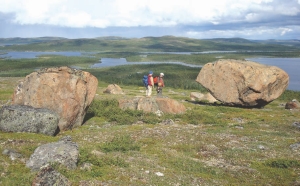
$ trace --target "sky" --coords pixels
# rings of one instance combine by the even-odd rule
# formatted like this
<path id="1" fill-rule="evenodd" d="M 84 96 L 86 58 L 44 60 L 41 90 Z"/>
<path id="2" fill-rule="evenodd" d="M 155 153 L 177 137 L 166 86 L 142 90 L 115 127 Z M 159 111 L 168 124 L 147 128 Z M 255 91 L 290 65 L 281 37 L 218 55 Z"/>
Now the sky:
<path id="1" fill-rule="evenodd" d="M 47 36 L 72 38 L 91 38 L 107 36 L 116 36 L 129 38 L 156 37 L 168 35 L 200 39 L 219 38 L 234 38 L 236 37 L 255 40 L 276 39 L 300 39 L 300 0 L 185 0 L 78 0 L 0 0 L 0 38 L 25 37 L 43 37 Z"/>

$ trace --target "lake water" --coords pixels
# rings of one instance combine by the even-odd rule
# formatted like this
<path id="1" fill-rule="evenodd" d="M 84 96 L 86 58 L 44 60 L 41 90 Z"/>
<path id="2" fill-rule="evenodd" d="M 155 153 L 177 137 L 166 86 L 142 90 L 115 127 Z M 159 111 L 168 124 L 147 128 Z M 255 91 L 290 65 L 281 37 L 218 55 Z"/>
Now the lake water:
<path id="1" fill-rule="evenodd" d="M 186 66 L 193 67 L 201 68 L 203 66 L 201 65 L 197 65 L 189 64 L 181 62 L 126 62 L 128 61 L 124 58 L 101 58 L 101 59 L 100 63 L 96 63 L 90 67 L 95 68 L 97 68 L 110 67 L 122 65 L 130 65 L 137 64 L 135 65 L 146 64 L 177 64 Z"/>
<path id="2" fill-rule="evenodd" d="M 250 58 L 246 60 L 262 63 L 261 64 L 276 66 L 287 72 L 290 78 L 289 85 L 287 89 L 291 90 L 300 91 L 300 58 Z"/>

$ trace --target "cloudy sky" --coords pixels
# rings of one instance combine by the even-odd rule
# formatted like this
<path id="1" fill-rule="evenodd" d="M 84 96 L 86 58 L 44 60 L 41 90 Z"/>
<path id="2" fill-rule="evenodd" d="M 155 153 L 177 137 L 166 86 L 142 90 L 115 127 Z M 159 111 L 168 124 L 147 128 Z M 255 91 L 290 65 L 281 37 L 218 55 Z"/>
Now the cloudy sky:
<path id="1" fill-rule="evenodd" d="M 249 39 L 300 39 L 300 0 L 83 0 L 0 0 L 0 38 L 21 37 L 31 37 L 54 36 L 70 38 L 89 38 L 105 36 L 118 36 L 132 38 L 139 38 L 147 36 L 159 36 L 170 35 L 202 39 L 207 38 L 224 38 L 239 37 Z"/>

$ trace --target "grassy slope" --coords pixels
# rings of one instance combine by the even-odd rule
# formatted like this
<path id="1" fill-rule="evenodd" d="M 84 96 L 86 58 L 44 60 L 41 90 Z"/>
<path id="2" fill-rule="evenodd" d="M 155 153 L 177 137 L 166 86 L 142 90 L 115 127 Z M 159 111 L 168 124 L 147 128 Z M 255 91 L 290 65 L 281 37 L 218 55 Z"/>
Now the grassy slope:
<path id="1" fill-rule="evenodd" d="M 80 148 L 80 158 L 77 169 L 72 171 L 59 167 L 55 167 L 75 185 L 85 182 L 90 184 L 129 185 L 246 185 L 282 185 L 299 184 L 300 164 L 298 151 L 292 151 L 289 146 L 299 141 L 299 130 L 291 126 L 292 122 L 299 121 L 300 111 L 285 110 L 282 105 L 292 98 L 300 99 L 300 93 L 288 91 L 278 99 L 261 109 L 248 109 L 229 107 L 218 105 L 209 105 L 189 101 L 189 93 L 198 89 L 187 90 L 169 87 L 164 88 L 164 95 L 182 102 L 189 109 L 184 115 L 166 115 L 160 118 L 145 115 L 141 117 L 136 115 L 145 122 L 133 124 L 125 124 L 126 117 L 111 121 L 108 117 L 89 116 L 84 125 L 71 131 L 63 132 L 54 137 L 35 134 L 17 133 L 8 133 L 0 132 L 0 151 L 11 147 L 24 155 L 23 159 L 13 161 L 4 155 L 0 154 L 0 169 L 2 174 L 0 178 L 0 185 L 30 185 L 35 174 L 25 167 L 24 161 L 30 157 L 36 147 L 42 144 L 56 141 L 63 136 L 70 135 L 74 141 L 78 143 Z M 108 84 L 105 75 L 97 75 L 100 81 L 95 102 L 144 95 L 144 88 L 140 85 L 121 85 L 126 95 L 110 95 L 102 93 Z M 0 78 L 0 97 L 4 104 L 9 98 L 19 78 Z M 90 171 L 80 169 L 81 164 L 90 162 L 94 165 Z M 171 119 L 176 123 L 173 125 L 159 124 L 166 119 Z M 163 173 L 164 176 L 157 176 L 158 172 Z M 120 76 L 125 76 L 121 72 Z M 121 116 L 125 113 L 116 115 Z M 168 81 L 166 76 L 166 85 Z"/>
<path id="2" fill-rule="evenodd" d="M 136 39 L 116 38 L 104 38 L 82 39 L 64 39 L 45 42 L 34 43 L 26 45 L 16 45 L 0 48 L 1 49 L 22 51 L 27 50 L 40 51 L 91 51 L 114 52 L 188 52 L 211 51 L 217 50 L 222 51 L 242 50 L 271 51 L 280 51 L 295 50 L 299 49 L 292 46 L 288 46 L 273 44 L 253 42 L 243 39 L 222 39 L 203 40 L 186 38 L 169 36 L 162 37 L 148 37 Z"/>

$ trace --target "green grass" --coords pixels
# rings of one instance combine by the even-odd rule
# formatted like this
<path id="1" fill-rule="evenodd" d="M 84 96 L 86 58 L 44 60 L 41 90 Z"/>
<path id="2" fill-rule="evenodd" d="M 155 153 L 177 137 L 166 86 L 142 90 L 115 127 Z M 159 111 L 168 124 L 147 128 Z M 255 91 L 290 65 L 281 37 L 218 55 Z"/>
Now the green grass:
<path id="1" fill-rule="evenodd" d="M 70 135 L 74 142 L 78 143 L 80 152 L 78 166 L 74 171 L 55 164 L 54 168 L 69 179 L 73 185 L 79 185 L 83 180 L 105 185 L 157 185 L 270 185 L 296 185 L 300 183 L 300 160 L 298 151 L 293 151 L 288 147 L 292 144 L 299 142 L 300 130 L 292 126 L 292 122 L 299 121 L 300 111 L 284 109 L 284 104 L 293 99 L 300 100 L 300 92 L 287 90 L 277 99 L 263 108 L 253 109 L 230 107 L 219 104 L 210 104 L 190 101 L 189 95 L 191 91 L 205 92 L 205 89 L 195 82 L 196 77 L 200 69 L 167 64 L 153 65 L 138 65 L 124 66 L 102 69 L 85 69 L 97 77 L 99 81 L 97 95 L 89 109 L 83 125 L 70 131 L 64 131 L 54 137 L 37 134 L 25 133 L 8 133 L 0 132 L 0 151 L 10 148 L 14 149 L 23 155 L 22 159 L 13 161 L 7 156 L 0 153 L 0 185 L 30 185 L 36 174 L 25 167 L 25 162 L 39 145 L 57 141 L 65 135 Z M 163 94 L 184 104 L 188 110 L 183 114 L 166 114 L 160 117 L 142 111 L 124 110 L 118 108 L 118 99 L 130 99 L 136 96 L 144 96 L 144 89 L 141 79 L 150 69 L 154 71 L 154 75 L 164 71 L 166 85 Z M 14 89 L 21 78 L 40 66 L 53 66 L 81 64 L 86 65 L 92 62 L 91 59 L 81 58 L 76 59 L 64 57 L 50 56 L 51 57 L 31 60 L 2 60 L 1 65 L 10 61 L 12 66 L 0 72 L 0 76 L 10 75 L 14 77 L 0 77 L 0 103 L 4 104 L 10 99 Z M 104 94 L 103 90 L 111 83 L 119 84 L 126 95 L 116 95 Z M 160 122 L 171 118 L 175 124 L 171 125 L 165 125 Z M 88 170 L 84 170 L 79 167 L 87 163 L 94 165 Z M 158 55 L 158 59 L 162 57 L 171 58 Z M 156 174 L 162 173 L 163 177 Z"/>

